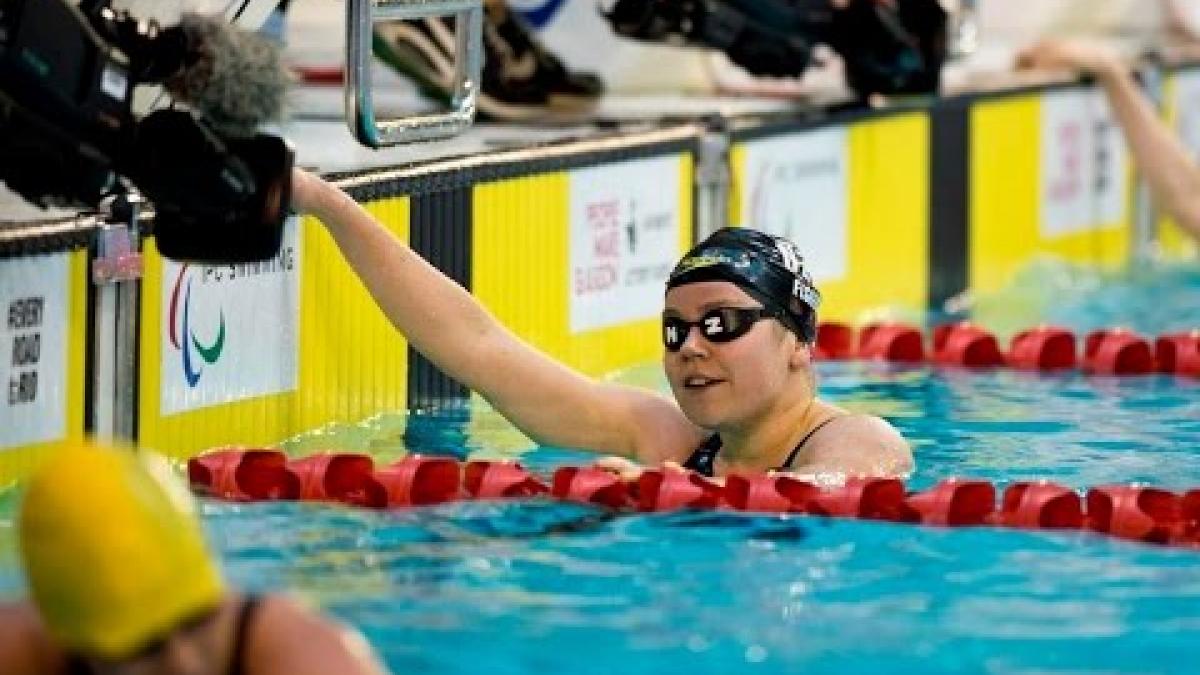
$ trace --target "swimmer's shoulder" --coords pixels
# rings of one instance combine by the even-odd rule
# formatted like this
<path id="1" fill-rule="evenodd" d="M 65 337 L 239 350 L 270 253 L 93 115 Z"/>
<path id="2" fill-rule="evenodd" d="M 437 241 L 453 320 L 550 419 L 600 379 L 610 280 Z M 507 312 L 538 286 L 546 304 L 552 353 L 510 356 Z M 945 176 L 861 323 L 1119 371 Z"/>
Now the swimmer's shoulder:
<path id="1" fill-rule="evenodd" d="M 822 419 L 828 420 L 807 442 L 795 464 L 838 467 L 847 473 L 867 475 L 904 475 L 912 471 L 913 464 L 912 453 L 908 443 L 894 426 L 876 415 L 850 412 L 833 405 L 823 403 Z"/>
<path id="2" fill-rule="evenodd" d="M 287 595 L 273 594 L 259 597 L 254 620 L 247 630 L 247 655 L 245 671 L 250 675 L 287 672 L 296 675 L 314 675 L 326 673 L 338 673 L 346 675 L 386 675 L 387 671 L 378 663 L 372 650 L 361 634 L 327 617 L 300 601 Z"/>
<path id="3" fill-rule="evenodd" d="M 682 463 L 698 448 L 711 433 L 695 425 L 687 418 L 674 400 L 659 394 L 642 398 L 638 403 L 634 416 L 635 424 L 633 451 L 631 458 L 645 465 L 654 465 L 666 461 Z"/>

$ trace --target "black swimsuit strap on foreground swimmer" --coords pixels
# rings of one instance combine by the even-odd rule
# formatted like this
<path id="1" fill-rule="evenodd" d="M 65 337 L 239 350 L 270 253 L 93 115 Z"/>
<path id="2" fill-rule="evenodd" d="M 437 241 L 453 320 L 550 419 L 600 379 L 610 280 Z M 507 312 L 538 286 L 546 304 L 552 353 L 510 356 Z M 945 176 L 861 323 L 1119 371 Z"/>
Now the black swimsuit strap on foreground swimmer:
<path id="1" fill-rule="evenodd" d="M 248 594 L 243 601 L 239 614 L 236 628 L 234 648 L 231 660 L 232 666 L 229 675 L 244 675 L 247 671 L 245 664 L 248 641 L 248 632 L 254 616 L 261 607 L 263 598 L 254 594 Z"/>
<path id="2" fill-rule="evenodd" d="M 235 629 L 234 645 L 231 657 L 231 667 L 227 675 L 244 675 L 248 670 L 245 663 L 249 627 L 257 610 L 261 607 L 263 598 L 256 595 L 251 594 L 246 596 L 240 608 Z M 89 660 L 77 655 L 72 655 L 67 658 L 63 675 L 96 675 L 96 671 Z"/>
<path id="3" fill-rule="evenodd" d="M 708 477 L 713 477 L 715 473 L 715 461 L 723 444 L 718 434 L 713 434 L 700 446 L 694 451 L 684 463 L 683 467 Z M 836 414 L 825 419 L 810 430 L 789 454 L 784 462 L 775 471 L 787 471 L 806 444 L 815 434 L 829 423 L 844 415 Z"/>

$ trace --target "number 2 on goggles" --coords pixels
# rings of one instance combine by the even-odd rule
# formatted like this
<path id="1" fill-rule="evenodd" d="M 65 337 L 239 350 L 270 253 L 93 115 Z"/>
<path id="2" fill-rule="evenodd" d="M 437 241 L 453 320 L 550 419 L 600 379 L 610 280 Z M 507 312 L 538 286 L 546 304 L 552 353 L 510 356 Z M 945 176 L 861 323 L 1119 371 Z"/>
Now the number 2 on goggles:
<path id="1" fill-rule="evenodd" d="M 681 349 L 692 327 L 698 327 L 706 340 L 716 343 L 725 343 L 736 339 L 747 333 L 758 320 L 779 318 L 779 312 L 763 308 L 716 308 L 704 313 L 698 321 L 691 322 L 675 316 L 664 316 L 662 320 L 663 342 L 666 349 L 671 352 L 676 352 Z"/>

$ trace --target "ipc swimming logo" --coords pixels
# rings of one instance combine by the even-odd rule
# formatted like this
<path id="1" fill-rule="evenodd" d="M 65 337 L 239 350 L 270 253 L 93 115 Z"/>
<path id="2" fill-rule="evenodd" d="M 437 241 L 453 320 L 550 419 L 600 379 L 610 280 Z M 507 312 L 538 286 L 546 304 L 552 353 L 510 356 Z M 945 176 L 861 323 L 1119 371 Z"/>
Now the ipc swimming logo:
<path id="1" fill-rule="evenodd" d="M 557 13 L 565 4 L 565 0 L 512 0 L 508 3 L 521 14 L 523 18 L 535 28 L 542 28 L 549 24 Z"/>
<path id="2" fill-rule="evenodd" d="M 173 348 L 181 353 L 181 363 L 185 380 L 190 388 L 196 388 L 201 376 L 202 366 L 195 362 L 192 354 L 193 350 L 205 364 L 214 365 L 222 355 L 226 335 L 224 310 L 220 312 L 219 325 L 216 336 L 207 346 L 198 339 L 191 325 L 191 290 L 192 278 L 187 273 L 189 265 L 185 264 L 181 268 L 171 295 L 169 307 L 169 339 Z M 181 291 L 183 292 L 182 311 L 179 303 Z M 186 289 L 183 287 L 186 276 Z"/>

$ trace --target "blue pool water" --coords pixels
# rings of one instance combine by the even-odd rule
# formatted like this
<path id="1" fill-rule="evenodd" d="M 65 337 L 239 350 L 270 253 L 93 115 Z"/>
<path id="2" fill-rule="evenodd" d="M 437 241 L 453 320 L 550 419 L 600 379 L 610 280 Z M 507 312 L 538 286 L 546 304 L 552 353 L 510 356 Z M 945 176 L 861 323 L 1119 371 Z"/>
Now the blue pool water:
<path id="1" fill-rule="evenodd" d="M 362 630 L 395 673 L 613 673 L 867 672 L 1112 673 L 1195 672 L 1200 638 L 1200 552 L 1139 545 L 1087 534 L 932 528 L 807 517 L 756 517 L 722 512 L 628 515 L 541 500 L 521 503 L 464 503 L 385 513 L 305 504 L 204 505 L 206 522 L 233 582 L 255 590 L 292 589 Z M 912 440 L 919 466 L 909 485 L 919 489 L 948 476 L 974 476 L 1002 483 L 1025 478 L 1048 478 L 1079 487 L 1136 480 L 1173 489 L 1200 487 L 1200 382 L 1157 376 L 1122 379 L 826 363 L 820 366 L 822 394 L 846 407 L 883 414 Z M 1069 273 L 1044 304 L 1023 302 L 1020 312 L 1083 330 L 1118 323 L 1152 334 L 1200 326 L 1200 269 L 1192 267 L 1104 280 Z M 368 450 L 387 460 L 403 449 L 489 457 L 523 452 L 524 463 L 540 472 L 592 459 L 581 452 L 529 447 L 497 416 L 478 407 L 439 415 L 391 416 L 307 435 L 288 444 L 296 452 L 329 445 Z M 19 576 L 8 544 L 0 556 L 0 594 L 19 594 Z M 656 364 L 622 374 L 622 380 L 661 384 Z M 0 537 L 11 543 L 11 497 L 0 510 Z M 980 301 L 979 312 L 1000 311 L 994 298 Z"/>

